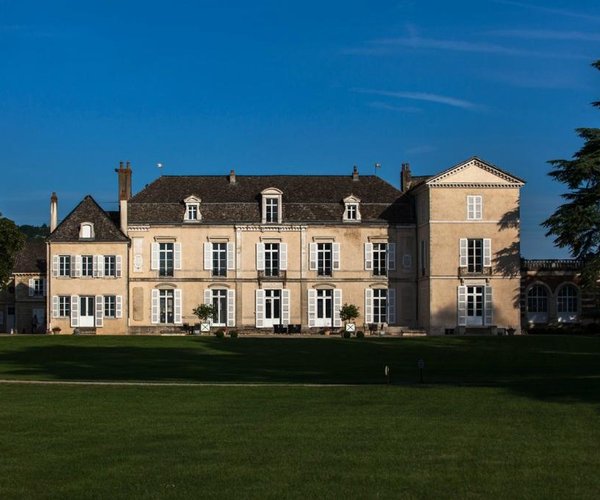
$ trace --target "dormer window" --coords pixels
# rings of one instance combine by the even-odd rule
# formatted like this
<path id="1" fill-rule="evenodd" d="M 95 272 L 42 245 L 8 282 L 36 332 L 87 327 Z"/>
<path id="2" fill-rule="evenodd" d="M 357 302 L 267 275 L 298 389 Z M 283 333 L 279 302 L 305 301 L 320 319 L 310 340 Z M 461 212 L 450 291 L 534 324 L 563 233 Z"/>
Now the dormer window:
<path id="1" fill-rule="evenodd" d="M 345 197 L 344 202 L 345 208 L 343 216 L 343 221 L 348 222 L 360 222 L 361 218 L 360 209 L 360 199 L 354 196 L 350 196 L 346 198 Z"/>
<path id="2" fill-rule="evenodd" d="M 282 193 L 279 189 L 273 188 L 269 188 L 261 191 L 262 199 L 262 223 L 281 223 L 282 219 Z"/>
<path id="3" fill-rule="evenodd" d="M 88 222 L 84 222 L 80 224 L 79 237 L 81 239 L 93 239 L 94 237 L 94 227 L 92 223 Z"/>
<path id="4" fill-rule="evenodd" d="M 186 208 L 184 215 L 184 222 L 196 222 L 201 220 L 200 207 L 200 198 L 194 196 L 190 196 L 184 200 Z"/>

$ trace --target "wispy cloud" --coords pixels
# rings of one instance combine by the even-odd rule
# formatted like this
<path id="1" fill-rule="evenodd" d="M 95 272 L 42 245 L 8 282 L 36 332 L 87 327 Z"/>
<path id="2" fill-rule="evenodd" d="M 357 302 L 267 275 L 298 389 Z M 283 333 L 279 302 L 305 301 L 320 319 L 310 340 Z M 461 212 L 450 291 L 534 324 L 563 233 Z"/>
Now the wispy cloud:
<path id="1" fill-rule="evenodd" d="M 362 55 L 382 55 L 391 54 L 400 49 L 423 49 L 460 52 L 494 54 L 500 55 L 545 58 L 581 59 L 588 60 L 586 56 L 570 53 L 545 52 L 528 50 L 485 42 L 474 42 L 462 40 L 450 40 L 426 38 L 414 35 L 406 37 L 391 38 L 371 40 L 364 46 L 344 50 L 345 54 Z"/>
<path id="2" fill-rule="evenodd" d="M 588 32 L 570 31 L 540 30 L 497 30 L 487 32 L 488 35 L 506 37 L 529 39 L 566 41 L 600 41 L 600 34 Z"/>
<path id="3" fill-rule="evenodd" d="M 465 100 L 431 93 L 419 92 L 395 91 L 389 91 L 373 89 L 356 88 L 351 90 L 354 92 L 389 97 L 412 100 L 430 102 L 441 104 L 464 109 L 474 109 L 481 108 L 481 106 Z"/>
<path id="4" fill-rule="evenodd" d="M 534 10 L 541 12 L 580 19 L 583 19 L 589 21 L 600 22 L 600 16 L 571 10 L 555 8 L 521 2 L 510 0 L 495 0 L 495 3 L 513 6 L 523 8 Z"/>
<path id="5" fill-rule="evenodd" d="M 395 106 L 384 102 L 378 101 L 370 102 L 369 101 L 368 106 L 373 108 L 393 111 L 411 113 L 415 113 L 422 112 L 422 108 L 407 106 Z"/>

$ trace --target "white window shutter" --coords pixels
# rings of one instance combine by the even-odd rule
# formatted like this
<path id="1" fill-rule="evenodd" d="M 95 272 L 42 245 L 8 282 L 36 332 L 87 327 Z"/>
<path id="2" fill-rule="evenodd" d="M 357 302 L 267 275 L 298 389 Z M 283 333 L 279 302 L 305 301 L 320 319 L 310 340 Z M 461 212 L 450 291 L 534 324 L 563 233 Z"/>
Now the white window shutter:
<path id="1" fill-rule="evenodd" d="M 174 289 L 174 324 L 182 324 L 182 289 Z"/>
<path id="2" fill-rule="evenodd" d="M 484 310 L 485 318 L 484 316 L 486 326 L 493 324 L 493 304 L 492 287 L 486 284 L 484 291 Z"/>
<path id="3" fill-rule="evenodd" d="M 373 244 L 369 242 L 368 242 L 364 244 L 364 266 L 365 270 L 372 270 L 373 268 Z"/>
<path id="4" fill-rule="evenodd" d="M 308 324 L 311 328 L 316 326 L 316 297 L 317 293 L 315 289 L 308 289 Z"/>
<path id="5" fill-rule="evenodd" d="M 341 269 L 341 256 L 340 243 L 334 243 L 332 244 L 333 256 L 333 270 L 337 270 Z"/>
<path id="6" fill-rule="evenodd" d="M 467 287 L 463 285 L 458 286 L 458 302 L 457 300 L 458 306 L 457 310 L 458 322 L 458 326 L 466 326 L 467 318 Z"/>
<path id="7" fill-rule="evenodd" d="M 387 291 L 387 324 L 396 324 L 396 290 L 393 288 L 389 288 Z"/>
<path id="8" fill-rule="evenodd" d="M 151 300 L 151 324 L 158 324 L 159 322 L 160 309 L 159 298 L 159 289 L 152 289 Z"/>
<path id="9" fill-rule="evenodd" d="M 317 244 L 315 243 L 310 243 L 309 246 L 309 270 L 317 270 Z"/>
<path id="10" fill-rule="evenodd" d="M 394 243 L 388 243 L 387 246 L 387 250 L 386 254 L 387 260 L 387 270 L 390 271 L 395 271 L 396 269 L 396 244 Z"/>
<path id="11" fill-rule="evenodd" d="M 104 297 L 98 294 L 95 298 L 95 327 L 103 327 L 104 309 Z"/>
<path id="12" fill-rule="evenodd" d="M 116 262 L 116 266 L 115 271 L 116 277 L 121 277 L 122 275 L 122 256 L 120 255 L 116 255 L 115 262 Z"/>
<path id="13" fill-rule="evenodd" d="M 28 281 L 28 294 L 29 296 L 33 296 L 34 294 L 35 280 L 32 278 L 31 277 Z"/>
<path id="14" fill-rule="evenodd" d="M 256 328 L 260 328 L 264 327 L 265 299 L 265 291 L 262 289 L 256 289 Z"/>
<path id="15" fill-rule="evenodd" d="M 97 274 L 98 272 L 98 277 L 104 277 L 105 263 L 105 259 L 104 255 L 98 255 L 98 267 Z"/>
<path id="16" fill-rule="evenodd" d="M 79 325 L 79 296 L 75 295 L 72 295 L 71 298 L 71 327 L 78 327 Z"/>
<path id="17" fill-rule="evenodd" d="M 74 271 L 74 275 L 73 273 L 72 276 L 77 277 L 81 277 L 82 271 L 82 256 L 80 255 L 74 255 L 76 256 L 71 256 L 71 260 L 72 272 Z M 75 265 L 73 267 L 73 263 L 74 261 Z"/>
<path id="18" fill-rule="evenodd" d="M 208 242 L 204 242 L 204 270 L 212 270 L 212 243 Z"/>
<path id="19" fill-rule="evenodd" d="M 227 258 L 227 269 L 230 270 L 234 270 L 236 269 L 235 262 L 235 246 L 233 242 L 229 242 L 226 246 Z"/>
<path id="20" fill-rule="evenodd" d="M 265 247 L 264 243 L 257 243 L 256 246 L 256 269 L 259 271 L 264 271 L 265 267 Z"/>
<path id="21" fill-rule="evenodd" d="M 478 206 L 478 210 L 477 215 L 478 219 L 482 219 L 483 217 L 483 197 L 481 196 L 477 196 Z"/>
<path id="22" fill-rule="evenodd" d="M 365 323 L 369 324 L 373 323 L 373 290 L 370 288 L 365 288 Z"/>
<path id="23" fill-rule="evenodd" d="M 483 266 L 486 267 L 490 267 L 491 265 L 491 239 L 487 238 L 483 239 Z"/>
<path id="24" fill-rule="evenodd" d="M 151 270 L 158 270 L 159 268 L 159 243 L 155 242 L 152 242 L 151 247 Z M 158 320 L 155 322 L 158 323 Z"/>
<path id="25" fill-rule="evenodd" d="M 287 326 L 290 322 L 290 289 L 282 289 L 281 294 L 281 323 Z"/>
<path id="26" fill-rule="evenodd" d="M 52 296 L 52 318 L 58 318 L 59 316 L 59 297 L 57 296 Z"/>
<path id="27" fill-rule="evenodd" d="M 58 255 L 54 255 L 52 259 L 52 275 L 55 277 L 57 277 L 59 273 L 59 257 Z"/>
<path id="28" fill-rule="evenodd" d="M 235 327 L 235 312 L 236 308 L 235 299 L 235 290 L 227 290 L 227 327 Z"/>
<path id="29" fill-rule="evenodd" d="M 342 324 L 340 316 L 340 310 L 342 306 L 342 289 L 333 289 L 333 327 L 341 327 Z"/>
<path id="30" fill-rule="evenodd" d="M 459 266 L 462 267 L 467 267 L 468 265 L 468 240 L 465 238 L 461 238 L 460 241 L 460 247 L 459 249 L 460 253 Z"/>
<path id="31" fill-rule="evenodd" d="M 210 289 L 206 289 L 204 292 L 204 304 L 208 305 L 212 305 L 212 290 Z"/>
<path id="32" fill-rule="evenodd" d="M 122 318 L 122 297 L 121 295 L 117 295 L 115 301 L 115 317 L 118 318 Z"/>
<path id="33" fill-rule="evenodd" d="M 279 269 L 283 271 L 287 270 L 288 261 L 287 244 L 285 243 L 280 243 L 279 246 Z"/>
<path id="34" fill-rule="evenodd" d="M 179 242 L 175 242 L 173 248 L 174 246 L 174 269 L 177 270 L 181 270 L 182 268 L 182 244 Z"/>
<path id="35" fill-rule="evenodd" d="M 98 259 L 99 255 L 93 255 L 92 258 L 92 276 L 94 277 L 98 277 L 98 270 L 99 266 L 98 263 Z"/>

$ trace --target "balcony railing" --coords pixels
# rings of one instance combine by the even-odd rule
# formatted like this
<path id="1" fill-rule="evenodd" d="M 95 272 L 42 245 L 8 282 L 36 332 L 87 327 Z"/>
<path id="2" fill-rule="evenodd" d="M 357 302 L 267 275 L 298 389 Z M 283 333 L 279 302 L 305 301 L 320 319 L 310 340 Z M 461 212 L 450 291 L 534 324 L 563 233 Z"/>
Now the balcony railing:
<path id="1" fill-rule="evenodd" d="M 471 271 L 466 267 L 458 267 L 458 277 L 464 277 L 487 276 L 491 276 L 492 272 L 492 266 L 481 267 L 483 268 L 479 271 Z"/>
<path id="2" fill-rule="evenodd" d="M 579 270 L 582 266 L 582 262 L 574 259 L 521 259 L 521 269 L 531 271 L 552 270 Z"/>
<path id="3" fill-rule="evenodd" d="M 258 280 L 275 280 L 277 281 L 286 280 L 286 270 L 268 270 L 270 271 L 258 270 Z"/>

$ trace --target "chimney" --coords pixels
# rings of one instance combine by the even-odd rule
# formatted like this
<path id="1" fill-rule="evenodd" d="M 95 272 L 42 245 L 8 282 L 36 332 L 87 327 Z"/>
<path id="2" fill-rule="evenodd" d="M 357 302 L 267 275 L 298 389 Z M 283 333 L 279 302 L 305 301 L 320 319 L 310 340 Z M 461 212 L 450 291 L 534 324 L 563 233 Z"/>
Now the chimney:
<path id="1" fill-rule="evenodd" d="M 411 180 L 411 174 L 410 167 L 409 163 L 402 163 L 401 174 L 401 191 L 404 192 L 408 191 L 408 190 L 411 186 L 412 181 Z"/>
<path id="2" fill-rule="evenodd" d="M 128 221 L 127 214 L 127 203 L 131 196 L 131 183 L 132 171 L 128 160 L 124 169 L 123 162 L 120 162 L 119 169 L 114 169 L 118 174 L 119 207 L 120 215 L 120 227 L 123 233 L 127 234 Z"/>
<path id="3" fill-rule="evenodd" d="M 58 199 L 56 193 L 52 192 L 50 200 L 50 233 L 54 232 L 58 224 Z"/>
<path id="4" fill-rule="evenodd" d="M 229 183 L 231 184 L 235 184 L 236 182 L 236 175 L 234 170 L 232 168 L 229 175 Z"/>
<path id="5" fill-rule="evenodd" d="M 355 164 L 353 168 L 352 179 L 354 181 L 358 181 L 359 179 L 359 174 L 358 169 L 356 165 Z"/>

